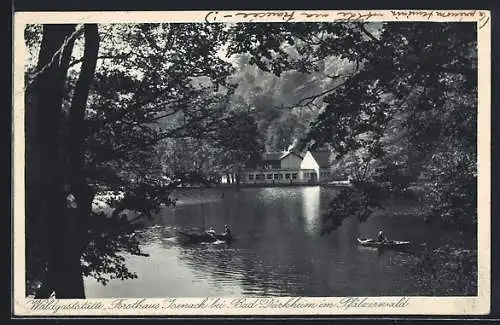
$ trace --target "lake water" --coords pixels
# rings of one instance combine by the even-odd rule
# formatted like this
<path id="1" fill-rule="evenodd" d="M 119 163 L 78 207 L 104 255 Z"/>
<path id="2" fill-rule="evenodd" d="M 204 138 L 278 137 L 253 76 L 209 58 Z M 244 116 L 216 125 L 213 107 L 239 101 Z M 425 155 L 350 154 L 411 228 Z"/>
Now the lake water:
<path id="1" fill-rule="evenodd" d="M 223 197 L 220 189 L 196 189 L 179 191 L 176 195 L 179 199 L 177 206 L 164 208 L 155 221 L 142 232 L 143 249 L 150 257 L 126 256 L 129 269 L 138 274 L 138 279 L 122 281 L 113 279 L 105 287 L 90 278 L 86 278 L 86 294 L 88 298 L 131 297 L 150 297 L 269 296 L 342 296 L 425 295 L 424 290 L 415 286 L 415 275 L 403 264 L 414 257 L 406 252 L 385 251 L 382 255 L 376 250 L 360 247 L 357 243 L 357 237 L 375 237 L 381 225 L 389 237 L 398 240 L 409 240 L 419 245 L 435 246 L 446 242 L 451 235 L 426 224 L 418 217 L 392 217 L 387 214 L 380 214 L 361 224 L 356 220 L 346 220 L 340 228 L 328 235 L 320 236 L 320 216 L 336 193 L 336 189 L 311 186 L 305 187 L 225 189 Z M 219 232 L 223 231 L 224 224 L 229 224 L 237 240 L 230 244 L 216 244 L 185 245 L 178 241 L 176 231 L 185 228 L 206 229 L 213 227 Z"/>

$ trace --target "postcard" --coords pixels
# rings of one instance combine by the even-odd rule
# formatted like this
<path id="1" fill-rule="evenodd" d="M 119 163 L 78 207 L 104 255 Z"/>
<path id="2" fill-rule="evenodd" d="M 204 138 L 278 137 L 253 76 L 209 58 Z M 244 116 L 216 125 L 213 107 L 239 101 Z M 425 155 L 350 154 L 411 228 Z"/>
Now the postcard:
<path id="1" fill-rule="evenodd" d="M 267 10 L 75 12 L 16 12 L 14 17 L 13 190 L 13 314 L 24 317 L 98 316 L 373 315 L 484 315 L 490 312 L 490 96 L 491 16 L 488 10 L 397 10 Z"/>

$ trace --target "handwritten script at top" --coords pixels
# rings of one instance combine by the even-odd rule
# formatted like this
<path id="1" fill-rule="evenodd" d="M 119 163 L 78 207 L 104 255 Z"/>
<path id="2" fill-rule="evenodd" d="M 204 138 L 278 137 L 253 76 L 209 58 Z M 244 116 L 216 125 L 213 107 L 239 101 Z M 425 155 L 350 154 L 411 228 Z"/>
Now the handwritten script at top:
<path id="1" fill-rule="evenodd" d="M 480 28 L 484 27 L 489 21 L 490 17 L 487 11 L 473 10 L 396 10 L 374 11 L 359 10 L 345 11 L 283 11 L 280 10 L 276 11 L 241 11 L 237 12 L 223 11 L 210 11 L 205 16 L 205 22 L 210 23 L 239 22 L 292 22 L 323 21 L 350 22 L 387 21 L 465 21 L 477 22 Z"/>

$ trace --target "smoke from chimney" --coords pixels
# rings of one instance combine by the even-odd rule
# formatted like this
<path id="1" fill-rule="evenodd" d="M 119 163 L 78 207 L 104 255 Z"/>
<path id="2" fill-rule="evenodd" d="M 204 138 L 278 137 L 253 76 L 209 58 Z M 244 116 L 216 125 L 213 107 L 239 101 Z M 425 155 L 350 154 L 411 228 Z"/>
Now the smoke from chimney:
<path id="1" fill-rule="evenodd" d="M 298 142 L 297 138 L 294 138 L 291 145 L 288 147 L 287 152 L 289 152 L 293 150 L 297 146 Z"/>

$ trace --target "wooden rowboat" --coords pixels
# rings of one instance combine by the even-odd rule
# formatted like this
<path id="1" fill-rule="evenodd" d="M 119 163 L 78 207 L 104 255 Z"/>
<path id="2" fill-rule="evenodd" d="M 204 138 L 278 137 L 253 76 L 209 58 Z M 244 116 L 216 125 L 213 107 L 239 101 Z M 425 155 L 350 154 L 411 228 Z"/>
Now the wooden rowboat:
<path id="1" fill-rule="evenodd" d="M 358 238 L 357 240 L 360 245 L 368 247 L 382 248 L 393 249 L 399 249 L 406 248 L 410 245 L 410 241 L 400 241 L 390 240 L 382 241 L 378 241 L 374 239 L 366 238 Z"/>
<path id="2" fill-rule="evenodd" d="M 184 241 L 191 243 L 212 243 L 217 241 L 221 241 L 228 242 L 233 240 L 234 238 L 232 236 L 225 233 L 210 233 L 206 232 L 200 233 L 187 233 L 182 231 L 178 231 L 179 235 L 184 239 Z"/>

